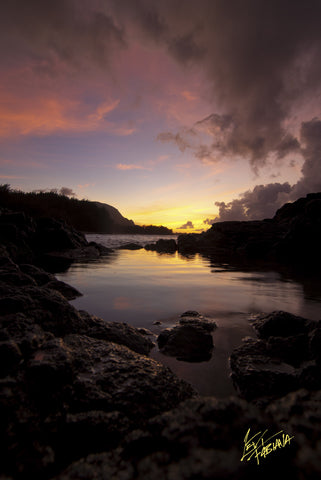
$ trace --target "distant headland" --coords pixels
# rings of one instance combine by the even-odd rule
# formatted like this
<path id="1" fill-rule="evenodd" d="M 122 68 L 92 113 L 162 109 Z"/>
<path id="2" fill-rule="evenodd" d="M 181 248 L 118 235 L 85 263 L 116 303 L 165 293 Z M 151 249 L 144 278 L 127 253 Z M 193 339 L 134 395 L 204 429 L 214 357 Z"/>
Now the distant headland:
<path id="1" fill-rule="evenodd" d="M 113 206 L 103 203 L 91 201 L 83 199 L 81 200 L 61 194 L 54 190 L 47 192 L 40 191 L 27 193 L 22 191 L 11 189 L 9 184 L 0 185 L 0 207 L 22 211 L 35 217 L 50 217 L 65 221 L 79 231 L 91 233 L 126 234 L 141 234 L 172 235 L 174 231 L 164 226 L 149 225 L 145 226 L 137 225 L 132 221 L 122 216 L 120 212 Z"/>

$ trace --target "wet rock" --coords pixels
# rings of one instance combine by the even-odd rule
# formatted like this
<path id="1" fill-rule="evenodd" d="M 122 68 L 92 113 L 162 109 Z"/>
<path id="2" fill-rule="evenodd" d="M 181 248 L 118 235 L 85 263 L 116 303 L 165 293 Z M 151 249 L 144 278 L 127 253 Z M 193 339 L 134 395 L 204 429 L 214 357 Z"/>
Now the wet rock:
<path id="1" fill-rule="evenodd" d="M 99 251 L 100 255 L 108 255 L 108 254 L 113 252 L 113 249 L 106 247 L 96 242 L 92 241 L 87 244 L 91 247 L 93 247 Z"/>
<path id="2" fill-rule="evenodd" d="M 192 387 L 175 377 L 168 368 L 149 358 L 138 354 L 123 346 L 79 335 L 71 335 L 64 338 L 65 347 L 73 359 L 74 376 L 75 376 L 70 394 L 70 410 L 76 412 L 92 410 L 115 411 L 120 411 L 133 420 L 141 421 L 176 405 L 181 401 L 194 395 Z"/>
<path id="3" fill-rule="evenodd" d="M 308 335 L 304 334 L 299 334 L 286 337 L 269 337 L 266 344 L 267 354 L 272 357 L 281 361 L 283 361 L 295 367 L 297 367 L 305 361 L 310 358 L 309 345 L 309 339 Z"/>
<path id="4" fill-rule="evenodd" d="M 196 395 L 191 386 L 177 378 L 171 371 L 154 360 L 138 354 L 123 346 L 77 334 L 73 334 L 62 338 L 52 338 L 46 341 L 22 363 L 19 373 L 15 379 L 0 379 L 0 433 L 2 441 L 6 439 L 3 454 L 6 460 L 5 470 L 13 474 L 16 479 L 19 471 L 21 478 L 51 478 L 54 472 L 64 467 L 81 455 L 116 447 L 128 430 L 141 426 L 151 417 L 176 406 L 183 400 Z"/>
<path id="5" fill-rule="evenodd" d="M 8 285 L 20 286 L 21 287 L 29 285 L 36 285 L 35 280 L 30 276 L 22 272 L 18 266 L 12 262 L 9 264 L 1 266 L 0 275 L 0 281 Z"/>
<path id="6" fill-rule="evenodd" d="M 203 316 L 199 313 L 195 311 L 188 311 L 184 313 L 180 316 L 179 323 L 181 325 L 183 325 L 198 326 L 204 329 L 205 331 L 210 332 L 216 329 L 218 327 L 217 326 L 214 320 L 209 319 Z"/>
<path id="7" fill-rule="evenodd" d="M 158 345 L 161 352 L 166 355 L 173 356 L 180 360 L 191 362 L 197 362 L 206 361 L 211 358 L 212 352 L 214 346 L 212 337 L 208 332 L 208 328 L 195 324 L 185 324 L 169 329 L 162 330 L 157 339 Z"/>
<path id="8" fill-rule="evenodd" d="M 72 300 L 82 295 L 77 289 L 66 283 L 62 281 L 56 280 L 58 279 L 53 279 L 44 285 L 45 288 L 48 288 L 54 290 L 58 292 L 62 295 L 68 300 Z"/>
<path id="9" fill-rule="evenodd" d="M 141 245 L 133 243 L 128 243 L 123 245 L 122 245 L 118 247 L 118 249 L 133 250 L 138 250 L 144 248 Z"/>
<path id="10" fill-rule="evenodd" d="M 141 354 L 148 354 L 155 344 L 143 334 L 139 332 L 139 330 L 125 323 L 111 322 L 105 321 L 84 311 L 78 311 L 83 321 L 82 326 L 78 328 L 78 332 L 97 339 L 113 342 L 122 345 L 124 345 L 134 351 Z"/>
<path id="11" fill-rule="evenodd" d="M 251 322 L 254 328 L 257 332 L 260 338 L 268 338 L 269 336 L 280 337 L 287 337 L 300 334 L 306 334 L 315 327 L 317 323 L 283 311 L 275 311 L 268 315 L 264 314 L 256 316 Z"/>
<path id="12" fill-rule="evenodd" d="M 153 335 L 153 333 L 149 330 L 145 328 L 138 328 L 138 332 L 142 334 L 143 335 Z"/>
<path id="13" fill-rule="evenodd" d="M 201 314 L 198 312 L 193 310 L 189 310 L 185 312 L 180 315 L 181 318 L 186 317 L 197 317 L 197 318 L 201 317 Z"/>
<path id="14" fill-rule="evenodd" d="M 173 239 L 165 240 L 167 239 L 160 239 L 154 244 L 148 244 L 143 247 L 147 250 L 156 251 L 160 253 L 174 253 L 177 249 L 177 245 L 175 240 Z"/>
<path id="15" fill-rule="evenodd" d="M 42 286 L 56 278 L 51 274 L 42 269 L 41 268 L 31 264 L 22 264 L 18 266 L 22 272 L 33 278 L 38 286 Z"/>
<path id="16" fill-rule="evenodd" d="M 100 252 L 96 247 L 92 246 L 84 246 L 84 247 L 61 251 L 54 251 L 38 255 L 37 260 L 37 265 L 43 268 L 52 273 L 56 273 L 65 272 L 70 266 L 74 261 L 83 259 L 87 260 L 91 260 L 96 259 L 100 257 Z"/>
<path id="17" fill-rule="evenodd" d="M 33 322 L 41 326 L 43 330 L 50 332 L 58 336 L 63 336 L 74 331 L 81 327 L 82 321 L 76 309 L 70 305 L 66 299 L 59 293 L 46 288 L 28 286 L 22 290 L 18 290 L 14 288 L 7 288 L 5 293 L 2 294 L 0 289 L 0 307 L 4 315 L 22 313 L 28 318 L 33 320 Z"/>
<path id="18" fill-rule="evenodd" d="M 279 397 L 299 388 L 300 385 L 297 371 L 293 366 L 274 358 L 269 355 L 265 342 L 261 340 L 247 339 L 241 346 L 234 349 L 230 357 L 230 365 L 232 372 L 232 378 L 235 385 L 238 389 L 243 397 L 250 401 L 263 397 Z"/>

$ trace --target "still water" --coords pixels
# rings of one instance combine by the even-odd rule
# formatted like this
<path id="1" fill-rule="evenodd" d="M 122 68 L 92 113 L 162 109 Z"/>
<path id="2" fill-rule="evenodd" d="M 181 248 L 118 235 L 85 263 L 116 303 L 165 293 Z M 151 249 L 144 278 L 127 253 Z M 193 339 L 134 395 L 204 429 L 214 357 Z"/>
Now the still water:
<path id="1" fill-rule="evenodd" d="M 190 383 L 203 395 L 214 395 L 222 397 L 235 393 L 231 380 L 228 361 L 231 351 L 241 343 L 243 337 L 256 336 L 249 323 L 250 317 L 256 313 L 283 310 L 315 320 L 321 319 L 321 282 L 319 278 L 268 267 L 243 265 L 239 266 L 219 262 L 215 259 L 198 254 L 186 256 L 178 254 L 162 254 L 143 250 L 116 250 L 107 256 L 91 262 L 74 263 L 65 274 L 58 274 L 58 278 L 76 287 L 84 295 L 71 302 L 76 308 L 85 310 L 106 320 L 129 323 L 134 326 L 147 328 L 157 336 L 162 329 L 174 326 L 177 322 L 180 315 L 187 310 L 196 310 L 206 316 L 214 319 L 218 327 L 213 333 L 214 348 L 211 360 L 207 362 L 193 363 L 178 361 L 174 358 L 162 355 L 156 346 L 151 352 L 150 356 L 170 367 L 177 375 Z M 87 235 L 88 240 L 97 241 L 107 246 L 114 246 L 132 242 L 142 244 L 151 243 L 161 237 L 113 235 Z M 154 325 L 154 321 L 160 321 L 162 325 Z"/>

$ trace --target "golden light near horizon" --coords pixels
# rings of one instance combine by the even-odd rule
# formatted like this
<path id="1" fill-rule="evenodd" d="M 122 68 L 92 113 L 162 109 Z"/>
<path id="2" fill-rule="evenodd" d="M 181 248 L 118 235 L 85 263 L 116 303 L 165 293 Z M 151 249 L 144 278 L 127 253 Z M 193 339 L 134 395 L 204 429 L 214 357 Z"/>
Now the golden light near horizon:
<path id="1" fill-rule="evenodd" d="M 314 1 L 308 9 L 304 0 L 294 3 L 288 0 L 277 2 L 246 2 L 246 8 L 238 8 L 228 2 L 198 0 L 182 3 L 179 9 L 175 3 L 155 1 L 140 2 L 132 16 L 132 2 L 95 1 L 87 2 L 44 2 L 35 9 L 22 0 L 2 5 L 2 43 L 7 47 L 1 51 L 0 178 L 12 180 L 12 187 L 26 191 L 66 187 L 72 189 L 92 201 L 102 201 L 119 209 L 122 214 L 140 224 L 160 224 L 178 230 L 180 226 L 194 226 L 181 230 L 194 231 L 209 228 L 205 221 L 219 215 L 221 220 L 271 218 L 280 206 L 310 192 L 321 190 L 320 150 L 321 124 L 320 120 L 321 70 L 317 69 L 321 48 L 321 35 L 318 20 L 321 6 Z M 168 201 L 162 213 L 148 206 Z M 159 23 L 146 24 L 146 18 L 159 19 Z M 273 31 L 265 31 L 268 23 L 273 24 Z M 101 19 L 104 29 L 97 26 L 97 18 Z M 237 9 L 237 17 L 230 16 Z"/>

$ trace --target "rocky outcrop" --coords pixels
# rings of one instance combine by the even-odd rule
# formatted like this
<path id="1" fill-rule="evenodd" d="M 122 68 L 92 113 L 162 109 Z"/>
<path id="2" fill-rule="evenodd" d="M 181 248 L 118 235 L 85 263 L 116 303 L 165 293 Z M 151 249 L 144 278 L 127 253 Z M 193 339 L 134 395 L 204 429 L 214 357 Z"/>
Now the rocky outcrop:
<path id="1" fill-rule="evenodd" d="M 291 262 L 294 258 L 296 262 L 305 261 L 316 263 L 321 263 L 321 252 L 319 246 L 321 242 L 321 193 L 314 193 L 302 198 L 291 204 L 287 204 L 278 210 L 273 218 L 256 221 L 228 221 L 214 223 L 209 230 L 201 234 L 186 234 L 178 236 L 178 251 L 182 253 L 205 252 L 224 257 L 243 257 L 255 259 L 274 260 L 281 262 Z"/>
<path id="2" fill-rule="evenodd" d="M 299 388 L 316 389 L 321 389 L 320 343 L 321 333 L 321 322 L 313 322 L 286 312 L 274 312 L 267 315 L 260 315 L 251 321 L 261 339 L 246 339 L 243 344 L 232 352 L 230 359 L 233 381 L 243 397 L 250 401 L 267 402 L 274 398 L 280 397 Z"/>
<path id="3" fill-rule="evenodd" d="M 177 249 L 177 245 L 175 240 L 173 239 L 165 240 L 167 239 L 159 239 L 156 243 L 148 244 L 144 247 L 146 250 L 159 252 L 160 253 L 174 253 Z"/>
<path id="4" fill-rule="evenodd" d="M 57 272 L 68 268 L 73 261 L 80 258 L 88 259 L 97 257 L 108 254 L 111 250 L 94 242 L 88 243 L 84 235 L 65 223 L 51 218 L 42 218 L 34 219 L 22 212 L 17 212 L 3 211 L 0 215 L 0 242 L 12 259 L 19 264 L 36 264 L 52 272 Z"/>
<path id="5" fill-rule="evenodd" d="M 207 361 L 211 358 L 214 345 L 212 335 L 209 333 L 216 328 L 216 323 L 205 318 L 197 312 L 193 311 L 188 311 L 183 314 L 179 320 L 179 325 L 172 328 L 168 328 L 162 331 L 158 336 L 157 341 L 160 352 L 166 355 L 176 357 L 178 360 L 190 362 L 198 362 Z"/>

